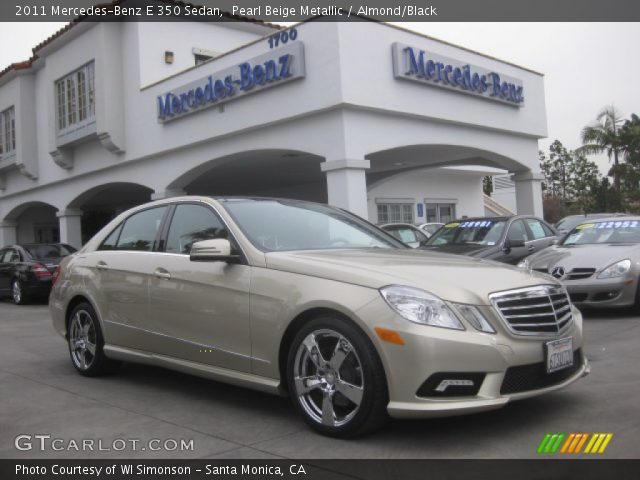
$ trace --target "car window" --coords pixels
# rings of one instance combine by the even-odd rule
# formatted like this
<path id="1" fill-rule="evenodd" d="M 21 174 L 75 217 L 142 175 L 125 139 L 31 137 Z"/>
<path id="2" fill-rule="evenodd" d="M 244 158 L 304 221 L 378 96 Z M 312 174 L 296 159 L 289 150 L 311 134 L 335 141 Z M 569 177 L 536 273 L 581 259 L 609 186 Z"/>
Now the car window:
<path id="1" fill-rule="evenodd" d="M 539 220 L 531 218 L 524 219 L 525 220 L 535 240 L 544 238 L 548 236 L 545 230 L 543 224 Z"/>
<path id="2" fill-rule="evenodd" d="M 434 246 L 451 244 L 452 245 L 474 244 L 485 245 L 495 245 L 500 240 L 505 227 L 505 220 L 495 220 L 468 220 L 457 222 L 452 222 L 443 226 L 429 239 L 428 244 Z"/>
<path id="3" fill-rule="evenodd" d="M 114 230 L 102 243 L 97 250 L 115 250 L 120 233 L 122 229 L 123 224 L 121 222 Z"/>
<path id="4" fill-rule="evenodd" d="M 0 251 L 0 263 L 7 263 L 10 256 L 8 248 L 4 250 Z M 5 258 L 6 256 L 6 260 Z"/>
<path id="5" fill-rule="evenodd" d="M 555 237 L 557 235 L 548 225 L 543 222 L 540 222 L 544 230 L 547 237 L 551 237 L 551 236 Z"/>
<path id="6" fill-rule="evenodd" d="M 427 239 L 426 235 L 425 235 L 420 232 L 409 227 L 395 226 L 397 227 L 389 227 L 385 228 L 391 235 L 405 243 L 413 243 L 426 241 Z"/>
<path id="7" fill-rule="evenodd" d="M 20 262 L 20 256 L 18 251 L 12 248 L 11 248 L 6 251 L 6 252 L 4 256 L 3 263 L 16 263 Z"/>
<path id="8" fill-rule="evenodd" d="M 201 205 L 187 204 L 182 204 L 177 206 L 170 225 L 166 248 L 166 252 L 185 254 L 189 254 L 193 243 L 204 240 L 221 238 L 228 239 L 229 235 L 226 227 L 211 209 Z"/>
<path id="9" fill-rule="evenodd" d="M 528 235 L 523 220 L 515 220 L 510 226 L 506 237 L 510 240 L 516 240 L 529 241 L 530 239 Z"/>
<path id="10" fill-rule="evenodd" d="M 139 212 L 133 215 L 126 220 L 123 227 L 116 246 L 116 250 L 153 251 L 156 247 L 156 236 L 167 208 L 165 205 L 161 207 L 153 208 Z"/>
<path id="11" fill-rule="evenodd" d="M 422 227 L 424 231 L 426 231 L 429 235 L 433 235 L 441 226 L 440 224 L 433 224 L 429 225 L 425 225 L 424 227 Z"/>

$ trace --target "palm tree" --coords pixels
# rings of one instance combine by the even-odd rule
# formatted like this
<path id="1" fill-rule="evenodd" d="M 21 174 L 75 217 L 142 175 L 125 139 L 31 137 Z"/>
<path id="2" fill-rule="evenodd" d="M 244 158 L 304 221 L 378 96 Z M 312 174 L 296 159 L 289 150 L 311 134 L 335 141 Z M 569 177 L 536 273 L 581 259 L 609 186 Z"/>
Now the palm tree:
<path id="1" fill-rule="evenodd" d="M 615 190 L 620 191 L 620 180 L 619 157 L 621 152 L 622 146 L 620 135 L 620 127 L 623 121 L 621 113 L 612 105 L 603 108 L 597 116 L 597 121 L 591 125 L 585 126 L 582 130 L 581 135 L 582 147 L 578 148 L 579 153 L 588 154 L 597 154 L 606 153 L 611 163 L 612 158 L 614 164 L 611 173 L 613 173 Z"/>

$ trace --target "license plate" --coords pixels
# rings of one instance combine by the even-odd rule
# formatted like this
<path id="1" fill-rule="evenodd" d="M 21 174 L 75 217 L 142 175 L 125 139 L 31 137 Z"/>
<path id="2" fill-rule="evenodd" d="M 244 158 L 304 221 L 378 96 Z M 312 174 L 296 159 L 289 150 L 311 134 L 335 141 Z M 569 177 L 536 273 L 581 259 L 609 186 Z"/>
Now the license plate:
<path id="1" fill-rule="evenodd" d="M 573 366 L 573 356 L 572 337 L 565 338 L 545 343 L 546 359 L 546 369 L 548 374 Z"/>

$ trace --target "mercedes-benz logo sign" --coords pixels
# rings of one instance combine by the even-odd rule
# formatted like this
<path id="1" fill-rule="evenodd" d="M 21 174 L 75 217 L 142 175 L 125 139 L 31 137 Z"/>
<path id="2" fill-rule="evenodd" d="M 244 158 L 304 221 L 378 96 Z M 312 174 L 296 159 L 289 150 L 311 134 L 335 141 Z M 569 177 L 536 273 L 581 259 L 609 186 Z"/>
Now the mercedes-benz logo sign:
<path id="1" fill-rule="evenodd" d="M 562 279 L 564 277 L 565 273 L 565 271 L 563 267 L 561 266 L 557 266 L 552 269 L 551 274 L 554 277 L 558 279 Z"/>

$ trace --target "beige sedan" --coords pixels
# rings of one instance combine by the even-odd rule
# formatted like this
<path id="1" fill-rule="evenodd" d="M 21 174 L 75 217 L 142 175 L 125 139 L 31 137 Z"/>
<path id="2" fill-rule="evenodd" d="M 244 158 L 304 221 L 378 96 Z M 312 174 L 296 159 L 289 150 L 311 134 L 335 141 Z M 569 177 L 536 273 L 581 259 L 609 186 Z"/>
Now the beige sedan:
<path id="1" fill-rule="evenodd" d="M 49 304 L 54 326 L 67 342 L 72 363 L 81 375 L 94 376 L 113 371 L 120 361 L 143 362 L 290 397 L 308 424 L 323 434 L 345 437 L 371 431 L 391 417 L 426 417 L 469 413 L 499 408 L 510 401 L 541 394 L 566 386 L 589 371 L 583 350 L 582 317 L 569 301 L 565 289 L 550 277 L 487 261 L 409 249 L 388 234 L 352 214 L 324 205 L 288 199 L 180 197 L 148 203 L 119 215 L 76 254 L 64 260 L 56 272 Z"/>

